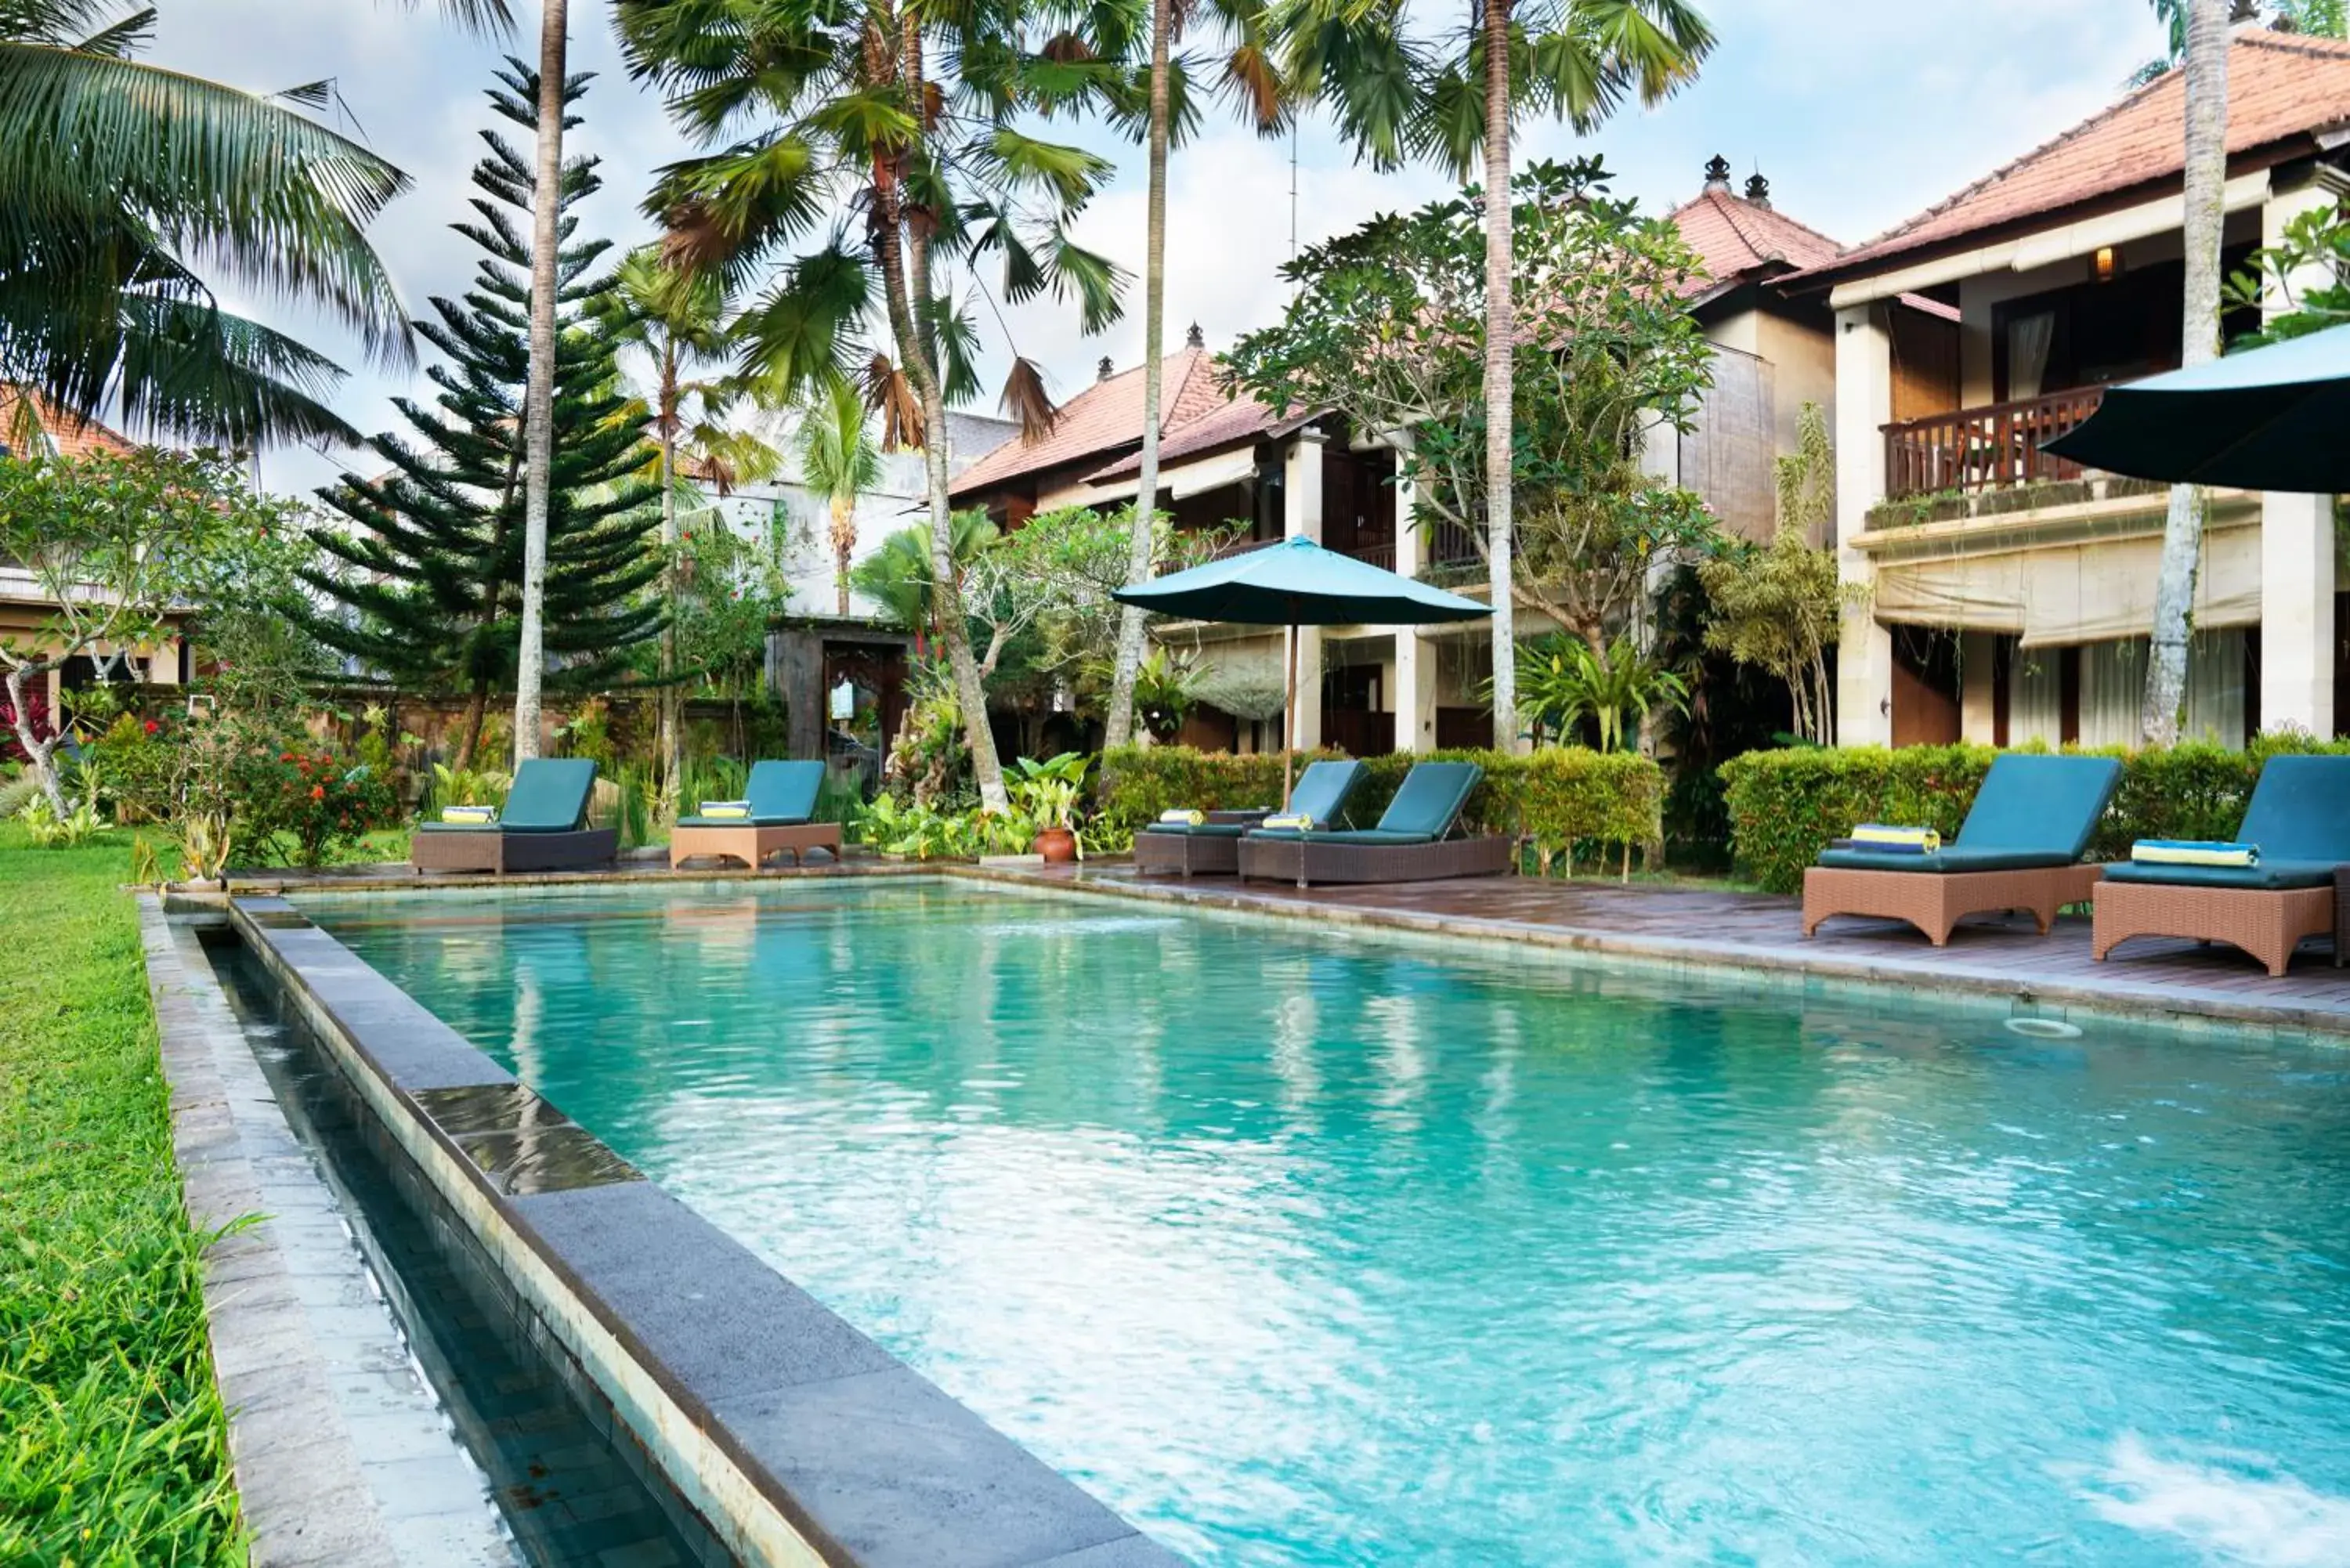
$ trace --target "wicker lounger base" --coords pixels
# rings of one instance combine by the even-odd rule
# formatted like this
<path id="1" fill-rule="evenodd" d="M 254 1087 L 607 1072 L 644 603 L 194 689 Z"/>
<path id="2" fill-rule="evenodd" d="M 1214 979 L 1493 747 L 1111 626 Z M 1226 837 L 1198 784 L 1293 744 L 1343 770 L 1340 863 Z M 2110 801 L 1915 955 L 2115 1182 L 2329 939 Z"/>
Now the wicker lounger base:
<path id="1" fill-rule="evenodd" d="M 2335 893 L 2333 887 L 2270 890 L 2106 881 L 2096 889 L 2093 926 L 2093 958 L 2103 961 L 2118 943 L 2139 935 L 2165 936 L 2228 943 L 2241 948 L 2263 963 L 2272 977 L 2283 977 L 2301 938 L 2334 931 Z"/>
<path id="2" fill-rule="evenodd" d="M 1918 928 L 1936 947 L 1944 946 L 1957 922 L 1969 914 L 2020 909 L 2033 914 L 2042 935 L 2047 934 L 2061 906 L 2088 901 L 2100 883 L 2103 868 L 2095 865 L 1964 873 L 1908 872 L 1814 867 L 1804 872 L 1801 932 L 1810 939 L 1824 920 L 1838 914 L 1899 919 Z"/>
<path id="3" fill-rule="evenodd" d="M 1156 871 L 1175 871 L 1187 877 L 1195 875 L 1232 875 L 1239 870 L 1241 836 L 1144 832 L 1135 836 L 1134 866 L 1138 875 Z"/>
<path id="4" fill-rule="evenodd" d="M 739 860 L 751 869 L 758 869 L 772 855 L 789 850 L 795 864 L 805 864 L 806 851 L 822 847 L 837 861 L 841 857 L 841 826 L 837 822 L 785 826 L 682 826 L 672 830 L 669 861 L 673 871 L 690 858 L 707 857 Z"/>
<path id="5" fill-rule="evenodd" d="M 612 863 L 618 856 L 618 833 L 614 828 L 550 833 L 483 831 L 476 832 L 416 832 L 411 838 L 411 867 L 416 871 L 485 871 L 499 874 L 579 868 Z"/>
<path id="6" fill-rule="evenodd" d="M 1506 837 L 1479 837 L 1416 844 L 1357 844 L 1251 836 L 1241 841 L 1238 869 L 1242 877 L 1295 881 L 1301 888 L 1317 883 L 1395 883 L 1502 874 L 1513 868 L 1514 855 L 1513 842 Z"/>

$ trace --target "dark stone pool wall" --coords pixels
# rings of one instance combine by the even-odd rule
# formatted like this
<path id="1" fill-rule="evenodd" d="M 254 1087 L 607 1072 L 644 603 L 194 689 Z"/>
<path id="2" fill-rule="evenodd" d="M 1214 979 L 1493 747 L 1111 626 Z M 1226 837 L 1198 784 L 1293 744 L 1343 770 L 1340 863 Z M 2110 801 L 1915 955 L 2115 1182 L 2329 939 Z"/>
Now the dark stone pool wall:
<path id="1" fill-rule="evenodd" d="M 937 1388 L 637 1171 L 281 898 L 254 897 L 234 901 L 234 928 L 386 1128 L 598 1386 L 671 1482 L 738 1556 L 752 1563 L 892 1568 L 948 1563 L 983 1568 L 1166 1568 L 1182 1561 Z"/>

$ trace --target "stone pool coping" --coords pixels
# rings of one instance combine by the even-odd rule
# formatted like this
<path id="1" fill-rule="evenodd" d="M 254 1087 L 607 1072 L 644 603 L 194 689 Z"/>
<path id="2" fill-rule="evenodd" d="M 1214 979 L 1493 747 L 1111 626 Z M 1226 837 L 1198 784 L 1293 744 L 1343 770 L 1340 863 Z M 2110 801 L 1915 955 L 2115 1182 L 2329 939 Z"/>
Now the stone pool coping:
<path id="1" fill-rule="evenodd" d="M 189 924 L 168 919 L 153 895 L 140 897 L 140 921 L 186 1212 L 200 1233 L 225 1231 L 204 1249 L 203 1290 L 216 1381 L 226 1410 L 231 1459 L 255 1568 L 400 1568 L 404 1563 L 512 1568 L 521 1561 L 479 1471 L 452 1432 L 348 1231 L 350 1219 L 280 1108 Z"/>
<path id="2" fill-rule="evenodd" d="M 384 1125 L 601 1390 L 676 1490 L 745 1562 L 848 1568 L 908 1568 L 950 1562 L 976 1568 L 1170 1568 L 1182 1561 L 899 1362 L 734 1241 L 650 1181 L 279 897 L 236 897 L 229 903 L 233 925 Z"/>

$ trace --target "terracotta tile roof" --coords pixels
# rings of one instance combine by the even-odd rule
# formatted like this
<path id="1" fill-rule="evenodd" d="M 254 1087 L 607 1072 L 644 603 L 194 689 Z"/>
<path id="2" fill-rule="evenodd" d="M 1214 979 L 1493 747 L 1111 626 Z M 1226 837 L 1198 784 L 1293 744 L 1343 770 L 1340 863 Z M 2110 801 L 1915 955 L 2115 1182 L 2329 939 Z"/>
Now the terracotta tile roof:
<path id="1" fill-rule="evenodd" d="M 1286 418 L 1276 416 L 1271 408 L 1253 399 L 1241 398 L 1180 426 L 1163 430 L 1159 457 L 1163 466 L 1271 435 L 1284 435 L 1319 417 L 1315 410 L 1294 410 Z M 1089 482 L 1102 483 L 1139 474 L 1139 450 L 1087 476 Z"/>
<path id="2" fill-rule="evenodd" d="M 1960 192 L 1935 207 L 1822 266 L 1823 275 L 1848 275 L 1856 265 L 1972 236 L 2004 224 L 2054 213 L 2092 200 L 2178 178 L 2184 163 L 2184 73 L 2174 70 Z M 2350 42 L 2247 29 L 2234 36 L 2230 53 L 2228 146 L 2231 158 L 2350 123 Z"/>
<path id="3" fill-rule="evenodd" d="M 1807 269 L 1833 261 L 1844 249 L 1837 242 L 1773 209 L 1724 191 L 1709 190 L 1669 214 L 1702 262 L 1707 277 L 1691 281 L 1682 291 L 1689 297 L 1712 294 L 1774 266 L 1786 272 Z"/>
<path id="4" fill-rule="evenodd" d="M 1144 381 L 1140 365 L 1095 383 L 1065 403 L 1053 431 L 1039 441 L 1026 442 L 1016 436 L 977 459 L 952 480 L 951 493 L 959 496 L 1034 473 L 1108 457 L 1140 442 Z M 1215 383 L 1211 357 L 1205 349 L 1186 348 L 1161 361 L 1161 442 L 1177 428 L 1228 407 L 1230 400 Z"/>
<path id="5" fill-rule="evenodd" d="M 136 444 L 94 419 L 82 419 L 60 408 L 37 391 L 14 385 L 0 384 L 0 445 L 13 448 L 25 404 L 29 402 L 33 421 L 63 457 L 78 458 L 101 452 L 123 454 L 136 450 Z"/>

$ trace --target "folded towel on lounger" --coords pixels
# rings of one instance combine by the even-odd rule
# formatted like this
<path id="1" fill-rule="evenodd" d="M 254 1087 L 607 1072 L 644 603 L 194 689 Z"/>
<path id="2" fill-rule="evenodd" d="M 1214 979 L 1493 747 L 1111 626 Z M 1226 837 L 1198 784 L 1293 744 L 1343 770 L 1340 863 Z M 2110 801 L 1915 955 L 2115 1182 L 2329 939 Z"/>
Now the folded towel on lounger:
<path id="1" fill-rule="evenodd" d="M 736 820 L 748 819 L 752 813 L 749 800 L 705 801 L 701 802 L 700 815 L 708 818 Z"/>
<path id="2" fill-rule="evenodd" d="M 1846 837 L 1829 840 L 1827 847 L 1834 850 L 1858 851 L 1879 855 L 1916 857 L 1922 859 L 1931 853 L 1922 843 L 1913 841 L 1904 842 L 1883 842 Z"/>
<path id="3" fill-rule="evenodd" d="M 2237 867 L 2252 867 L 2260 863 L 2259 846 L 2220 841 L 2143 840 L 2133 845 L 2130 857 L 2134 863 Z"/>
<path id="4" fill-rule="evenodd" d="M 1854 828 L 1851 837 L 1856 846 L 1873 850 L 1929 854 L 1939 850 L 1941 839 L 1938 830 L 1927 827 L 1864 823 Z"/>
<path id="5" fill-rule="evenodd" d="M 1264 828 L 1280 830 L 1306 831 L 1314 829 L 1317 826 L 1313 816 L 1302 815 L 1277 815 L 1265 817 L 1261 825 Z"/>
<path id="6" fill-rule="evenodd" d="M 497 808 L 488 805 L 450 805 L 442 808 L 440 819 L 443 824 L 460 826 L 483 826 L 495 824 L 498 815 Z"/>
<path id="7" fill-rule="evenodd" d="M 1162 811 L 1158 819 L 1159 823 L 1171 826 L 1196 826 L 1204 825 L 1207 819 L 1207 813 L 1199 809 L 1177 808 Z"/>

